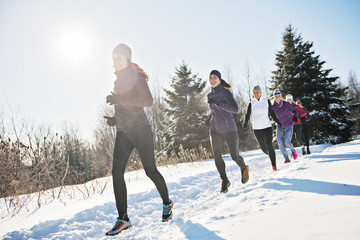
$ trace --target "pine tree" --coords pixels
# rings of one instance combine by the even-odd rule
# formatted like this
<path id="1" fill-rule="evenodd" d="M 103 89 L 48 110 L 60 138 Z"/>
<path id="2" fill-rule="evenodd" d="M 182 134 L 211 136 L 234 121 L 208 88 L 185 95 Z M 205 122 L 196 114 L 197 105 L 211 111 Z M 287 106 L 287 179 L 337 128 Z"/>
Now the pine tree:
<path id="1" fill-rule="evenodd" d="M 182 62 L 175 72 L 175 76 L 172 77 L 170 85 L 172 89 L 170 90 L 164 89 L 166 96 L 164 100 L 167 105 L 163 110 L 168 119 L 169 120 L 163 122 L 165 131 L 164 135 L 166 139 L 166 146 L 165 148 L 168 152 L 174 150 L 178 152 L 180 144 L 186 149 L 198 148 L 200 144 L 205 147 L 209 147 L 208 128 L 205 124 L 207 117 L 206 113 L 208 109 L 206 104 L 204 90 L 206 83 L 195 74 L 194 75 L 186 63 Z"/>
<path id="2" fill-rule="evenodd" d="M 354 122 L 348 118 L 350 111 L 344 98 L 346 89 L 341 87 L 337 82 L 338 77 L 329 75 L 332 69 L 322 69 L 325 61 L 321 61 L 319 55 L 315 55 L 315 53 L 312 49 L 314 43 L 304 42 L 301 35 L 297 35 L 292 26 L 290 24 L 284 32 L 282 41 L 283 45 L 283 49 L 276 54 L 276 64 L 277 70 L 273 71 L 273 76 L 271 81 L 272 85 L 271 89 L 279 88 L 283 92 L 283 97 L 287 94 L 292 94 L 295 101 L 300 99 L 305 108 L 310 112 L 312 119 L 308 126 L 313 130 L 310 134 L 314 143 L 321 143 L 330 142 L 334 144 L 349 141 L 352 134 L 351 128 Z"/>
<path id="3" fill-rule="evenodd" d="M 351 71 L 350 70 L 348 80 L 347 95 L 347 99 L 349 106 L 351 110 L 351 118 L 355 120 L 354 128 L 355 132 L 356 130 L 356 134 L 360 134 L 360 83 L 355 73 Z"/>

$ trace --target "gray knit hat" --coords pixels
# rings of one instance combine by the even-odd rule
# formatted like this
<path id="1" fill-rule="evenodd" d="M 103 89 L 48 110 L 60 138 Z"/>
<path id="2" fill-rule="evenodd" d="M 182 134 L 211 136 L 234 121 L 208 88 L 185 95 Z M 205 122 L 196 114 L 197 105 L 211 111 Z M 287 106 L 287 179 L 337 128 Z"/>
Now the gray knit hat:
<path id="1" fill-rule="evenodd" d="M 115 57 L 123 56 L 130 60 L 131 60 L 132 52 L 130 48 L 125 44 L 121 43 L 122 44 L 118 44 L 113 50 L 112 54 L 112 58 L 117 58 Z"/>
<path id="2" fill-rule="evenodd" d="M 260 85 L 259 87 L 258 85 L 254 87 L 253 90 L 254 91 L 259 91 L 261 94 L 261 90 Z"/>

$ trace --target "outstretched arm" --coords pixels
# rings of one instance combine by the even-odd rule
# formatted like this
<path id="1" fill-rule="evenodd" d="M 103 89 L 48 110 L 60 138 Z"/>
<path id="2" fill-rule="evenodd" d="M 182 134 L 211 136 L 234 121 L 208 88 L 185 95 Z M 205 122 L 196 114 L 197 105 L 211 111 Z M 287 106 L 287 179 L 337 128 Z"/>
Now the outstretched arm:
<path id="1" fill-rule="evenodd" d="M 272 105 L 269 99 L 268 102 L 268 110 L 270 114 L 270 115 L 273 119 L 278 125 L 282 125 L 281 124 L 277 118 L 273 110 Z"/>
<path id="2" fill-rule="evenodd" d="M 116 105 L 120 105 L 128 107 L 148 107 L 152 106 L 153 102 L 153 99 L 148 85 L 144 76 L 139 75 L 136 81 L 136 86 L 134 87 L 134 91 L 132 95 L 130 96 L 125 97 L 117 94 L 111 91 L 111 95 L 106 96 L 106 102 L 110 104 L 111 105 L 115 104 Z"/>
<path id="3" fill-rule="evenodd" d="M 248 123 L 251 113 L 251 102 L 250 102 L 247 109 L 247 114 L 246 112 L 244 124 L 244 125 L 242 126 L 247 127 Z"/>

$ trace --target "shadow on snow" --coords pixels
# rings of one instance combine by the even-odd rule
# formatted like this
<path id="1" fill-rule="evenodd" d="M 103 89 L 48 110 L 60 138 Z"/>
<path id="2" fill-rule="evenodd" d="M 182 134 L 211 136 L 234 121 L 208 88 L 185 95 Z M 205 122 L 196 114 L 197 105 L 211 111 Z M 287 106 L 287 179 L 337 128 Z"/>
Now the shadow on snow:
<path id="1" fill-rule="evenodd" d="M 278 190 L 287 190 L 305 192 L 315 193 L 329 195 L 337 195 L 356 196 L 360 196 L 360 186 L 328 182 L 312 180 L 304 179 L 297 179 L 281 178 L 277 181 L 283 182 L 281 183 L 265 183 L 262 187 L 264 188 Z"/>
<path id="2" fill-rule="evenodd" d="M 343 154 L 323 155 L 319 155 L 311 156 L 311 159 L 321 159 L 325 158 L 329 160 L 321 160 L 317 162 L 321 163 L 335 162 L 342 161 L 347 161 L 356 160 L 360 160 L 360 154 L 356 153 L 350 154 L 352 153 L 350 153 L 345 155 Z"/>
<path id="3" fill-rule="evenodd" d="M 220 237 L 214 232 L 209 230 L 200 224 L 198 223 L 194 223 L 190 220 L 188 220 L 184 223 L 183 219 L 180 218 L 175 220 L 176 223 L 182 232 L 183 232 L 187 239 L 191 239 L 206 240 L 210 239 L 215 240 L 222 240 L 224 239 Z"/>

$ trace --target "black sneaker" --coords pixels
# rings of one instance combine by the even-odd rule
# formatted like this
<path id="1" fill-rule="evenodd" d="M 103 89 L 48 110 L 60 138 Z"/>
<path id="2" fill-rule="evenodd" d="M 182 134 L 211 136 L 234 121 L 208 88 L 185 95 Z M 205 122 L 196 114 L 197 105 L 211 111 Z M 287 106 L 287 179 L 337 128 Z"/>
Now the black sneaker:
<path id="1" fill-rule="evenodd" d="M 226 193 L 228 192 L 228 188 L 231 184 L 230 181 L 226 180 L 223 180 L 222 182 L 221 189 L 220 193 Z"/>
<path id="2" fill-rule="evenodd" d="M 163 211 L 162 218 L 162 222 L 166 222 L 172 219 L 173 214 L 172 211 L 173 203 L 170 199 L 170 203 L 166 205 L 167 204 L 163 204 Z"/>
<path id="3" fill-rule="evenodd" d="M 302 148 L 302 155 L 306 155 L 306 153 L 305 148 Z"/>
<path id="4" fill-rule="evenodd" d="M 110 231 L 106 232 L 106 235 L 109 236 L 113 236 L 119 234 L 121 231 L 129 229 L 132 227 L 131 221 L 129 220 L 127 216 L 126 215 L 126 220 L 118 218 L 114 226 Z"/>

